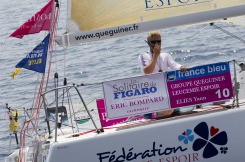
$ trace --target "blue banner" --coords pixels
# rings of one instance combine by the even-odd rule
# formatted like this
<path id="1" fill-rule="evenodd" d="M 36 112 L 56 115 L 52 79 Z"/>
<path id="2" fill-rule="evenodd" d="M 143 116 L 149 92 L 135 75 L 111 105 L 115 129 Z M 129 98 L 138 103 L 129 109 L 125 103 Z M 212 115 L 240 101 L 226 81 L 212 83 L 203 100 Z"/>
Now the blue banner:
<path id="1" fill-rule="evenodd" d="M 19 68 L 23 68 L 34 71 L 41 73 L 44 73 L 45 71 L 47 55 L 48 48 L 49 42 L 50 34 L 48 34 L 41 43 L 37 46 L 23 59 L 14 67 Z"/>
<path id="2" fill-rule="evenodd" d="M 219 63 L 203 65 L 201 66 L 197 66 L 192 68 L 188 68 L 188 70 L 186 71 L 179 71 L 181 70 L 171 71 L 167 72 L 167 82 L 172 81 L 174 81 L 186 79 L 196 78 L 200 77 L 213 75 L 226 73 L 229 72 L 230 72 L 229 63 L 227 62 L 219 62 Z"/>

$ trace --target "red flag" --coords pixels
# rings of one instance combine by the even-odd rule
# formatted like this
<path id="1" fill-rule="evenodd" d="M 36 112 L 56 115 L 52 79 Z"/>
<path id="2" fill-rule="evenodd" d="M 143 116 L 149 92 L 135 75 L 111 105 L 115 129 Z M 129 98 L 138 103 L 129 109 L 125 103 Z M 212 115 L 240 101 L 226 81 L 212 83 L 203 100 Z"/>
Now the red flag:
<path id="1" fill-rule="evenodd" d="M 38 33 L 42 30 L 48 30 L 50 29 L 51 19 L 53 4 L 54 0 L 49 0 L 51 1 L 47 4 L 38 12 L 28 20 L 21 26 L 9 36 L 19 38 L 21 39 L 25 35 Z"/>

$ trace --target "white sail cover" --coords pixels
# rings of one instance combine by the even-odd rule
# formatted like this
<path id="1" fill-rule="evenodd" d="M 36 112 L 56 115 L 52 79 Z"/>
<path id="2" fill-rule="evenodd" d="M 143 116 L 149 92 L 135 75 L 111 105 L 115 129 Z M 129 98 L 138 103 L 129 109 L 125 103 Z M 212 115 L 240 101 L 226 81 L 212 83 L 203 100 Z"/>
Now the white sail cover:
<path id="1" fill-rule="evenodd" d="M 245 0 L 132 0 L 81 0 L 69 0 L 68 8 L 67 31 L 65 35 L 57 38 L 57 42 L 65 46 L 70 45 L 99 40 L 148 31 L 153 30 L 181 25 L 196 23 L 237 16 L 245 15 Z"/>

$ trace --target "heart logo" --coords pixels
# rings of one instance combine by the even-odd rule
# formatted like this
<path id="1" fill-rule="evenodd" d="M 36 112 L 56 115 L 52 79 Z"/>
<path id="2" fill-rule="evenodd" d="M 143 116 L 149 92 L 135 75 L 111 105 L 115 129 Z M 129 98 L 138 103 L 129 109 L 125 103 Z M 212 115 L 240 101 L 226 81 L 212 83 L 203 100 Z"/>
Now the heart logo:
<path id="1" fill-rule="evenodd" d="M 186 132 L 183 132 L 182 135 L 186 136 Z"/>
<path id="2" fill-rule="evenodd" d="M 219 129 L 214 127 L 213 125 L 210 129 L 210 133 L 212 137 L 213 136 L 218 133 Z"/>

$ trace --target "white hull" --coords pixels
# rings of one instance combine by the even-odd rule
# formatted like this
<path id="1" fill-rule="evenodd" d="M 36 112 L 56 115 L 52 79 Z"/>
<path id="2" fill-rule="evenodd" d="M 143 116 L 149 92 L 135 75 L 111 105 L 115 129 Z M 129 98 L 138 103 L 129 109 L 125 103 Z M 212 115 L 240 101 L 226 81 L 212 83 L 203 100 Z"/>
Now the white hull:
<path id="1" fill-rule="evenodd" d="M 243 161 L 244 157 L 240 150 L 242 150 L 245 143 L 243 139 L 245 135 L 245 129 L 238 126 L 245 122 L 245 108 L 230 109 L 228 110 L 221 109 L 217 112 L 200 113 L 200 115 L 191 115 L 191 117 L 185 117 L 178 119 L 164 119 L 153 121 L 138 122 L 133 123 L 139 127 L 130 128 L 131 126 L 124 125 L 118 126 L 119 130 L 112 128 L 100 134 L 91 133 L 77 137 L 62 138 L 62 140 L 52 144 L 51 145 L 47 161 L 50 162 L 78 162 L 76 161 L 85 162 L 108 162 L 111 157 L 112 161 L 128 161 L 141 162 L 146 161 L 157 162 L 172 161 L 170 162 L 178 161 L 182 162 L 189 161 L 222 162 L 227 161 Z M 208 130 L 203 129 L 204 133 L 209 134 L 209 139 L 211 138 L 210 131 L 212 126 L 219 131 L 213 136 L 213 137 L 223 131 L 227 134 L 227 144 L 223 145 L 219 145 L 212 143 L 213 145 L 218 151 L 217 155 L 209 158 L 203 158 L 204 147 L 198 151 L 193 151 L 193 145 L 196 140 L 201 137 L 193 131 L 200 123 L 206 123 L 208 127 Z M 178 136 L 188 129 L 192 130 L 191 136 L 194 135 L 194 141 L 190 141 L 186 144 L 178 140 Z M 227 153 L 221 153 L 220 149 L 226 147 L 228 148 Z M 153 153 L 153 146 L 155 143 L 155 153 Z M 122 153 L 124 149 L 126 153 Z"/>

